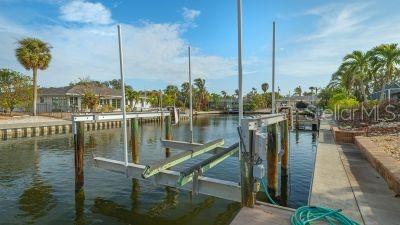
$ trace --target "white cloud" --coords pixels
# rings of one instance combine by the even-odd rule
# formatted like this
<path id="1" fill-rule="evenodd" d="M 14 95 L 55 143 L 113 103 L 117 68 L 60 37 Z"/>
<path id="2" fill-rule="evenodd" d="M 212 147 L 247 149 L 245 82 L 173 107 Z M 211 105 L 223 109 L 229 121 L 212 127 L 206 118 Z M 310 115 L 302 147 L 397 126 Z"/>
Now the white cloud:
<path id="1" fill-rule="evenodd" d="M 94 79 L 103 80 L 119 78 L 119 66 L 116 27 L 112 25 L 101 25 L 87 24 L 79 27 L 58 25 L 44 26 L 28 26 L 17 24 L 5 19 L 0 16 L 0 43 L 5 43 L 0 46 L 0 60 L 4 66 L 21 71 L 24 71 L 13 55 L 17 39 L 28 36 L 35 36 L 49 43 L 53 46 L 52 52 L 53 56 L 51 64 L 47 70 L 39 72 L 39 85 L 44 86 L 62 86 L 80 77 L 89 76 Z M 177 84 L 187 80 L 187 42 L 181 37 L 185 29 L 183 25 L 178 23 L 153 23 L 147 22 L 139 25 L 122 24 L 123 41 L 125 68 L 125 74 L 127 78 L 138 78 Z M 202 53 L 201 50 L 197 49 L 193 52 L 192 65 L 193 78 L 202 77 L 208 79 L 214 79 L 234 75 L 236 68 L 236 60 Z"/>
<path id="2" fill-rule="evenodd" d="M 192 9 L 189 9 L 185 7 L 183 8 L 183 12 L 182 14 L 185 21 L 191 21 L 195 20 L 199 15 L 200 17 L 201 11 Z"/>
<path id="3" fill-rule="evenodd" d="M 330 78 L 331 74 L 335 72 L 343 57 L 354 50 L 361 50 L 366 51 L 377 45 L 384 43 L 398 43 L 400 39 L 400 14 L 391 14 L 391 17 L 386 16 L 389 10 L 378 7 L 370 2 L 361 1 L 357 3 L 327 5 L 312 9 L 302 15 L 317 16 L 316 28 L 309 34 L 298 37 L 291 42 L 279 47 L 284 47 L 287 51 L 278 57 L 277 61 L 278 65 L 277 69 L 278 73 L 289 76 L 306 77 L 316 77 L 315 83 L 322 87 Z"/>
<path id="4" fill-rule="evenodd" d="M 94 3 L 82 0 L 75 0 L 63 5 L 60 9 L 61 14 L 60 18 L 66 21 L 83 23 L 100 24 L 108 24 L 112 23 L 111 14 L 110 10 L 100 3 Z"/>

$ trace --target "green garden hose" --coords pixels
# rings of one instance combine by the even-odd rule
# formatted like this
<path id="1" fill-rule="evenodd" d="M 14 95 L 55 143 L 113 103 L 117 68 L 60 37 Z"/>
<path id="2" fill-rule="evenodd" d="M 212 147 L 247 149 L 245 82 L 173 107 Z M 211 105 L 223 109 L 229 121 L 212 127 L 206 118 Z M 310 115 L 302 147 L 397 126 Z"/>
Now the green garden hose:
<path id="1" fill-rule="evenodd" d="M 358 225 L 360 224 L 342 214 L 340 209 L 335 210 L 328 208 L 316 206 L 303 206 L 296 209 L 295 213 L 291 217 L 291 225 L 310 225 L 314 222 L 318 222 L 319 225 L 321 222 L 332 225 Z M 275 205 L 278 205 L 271 197 L 268 192 L 265 183 L 263 179 L 260 179 L 261 185 L 264 190 L 265 195 L 271 203 Z"/>
<path id="2" fill-rule="evenodd" d="M 340 209 L 334 210 L 327 208 L 315 206 L 304 206 L 296 209 L 295 213 L 291 216 L 291 225 L 308 225 L 313 223 L 311 222 L 318 222 L 319 225 L 322 222 L 326 222 L 324 223 L 334 225 L 334 224 L 345 225 L 358 225 L 360 224 L 342 214 Z"/>

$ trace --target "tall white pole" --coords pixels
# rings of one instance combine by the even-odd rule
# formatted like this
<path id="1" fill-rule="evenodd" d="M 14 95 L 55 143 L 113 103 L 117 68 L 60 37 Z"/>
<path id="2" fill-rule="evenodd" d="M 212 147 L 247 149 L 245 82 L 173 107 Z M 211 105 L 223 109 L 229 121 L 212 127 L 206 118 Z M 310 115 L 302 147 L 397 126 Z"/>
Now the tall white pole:
<path id="1" fill-rule="evenodd" d="M 272 49 L 272 112 L 273 114 L 276 113 L 275 104 L 276 104 L 275 99 L 275 20 L 273 23 L 273 32 Z"/>
<path id="2" fill-rule="evenodd" d="M 121 102 L 122 107 L 123 117 L 123 134 L 124 154 L 125 165 L 127 168 L 128 164 L 128 152 L 127 147 L 128 149 L 127 137 L 127 133 L 126 114 L 126 107 L 125 88 L 125 84 L 123 70 L 123 55 L 122 50 L 121 31 L 121 26 L 117 24 L 118 36 L 119 49 L 120 67 L 121 82 L 122 96 Z"/>
<path id="3" fill-rule="evenodd" d="M 238 36 L 238 87 L 239 91 L 238 95 L 239 111 L 239 126 L 241 126 L 241 120 L 243 116 L 243 106 L 242 87 L 242 2 L 241 0 L 237 0 L 237 16 Z"/>
<path id="4" fill-rule="evenodd" d="M 191 68 L 191 49 L 189 45 L 188 48 L 188 64 L 189 82 L 189 93 L 190 97 L 189 101 L 190 107 L 189 107 L 190 112 L 189 115 L 190 125 L 190 129 L 191 135 L 190 142 L 193 143 L 193 110 L 192 89 L 192 85 Z"/>

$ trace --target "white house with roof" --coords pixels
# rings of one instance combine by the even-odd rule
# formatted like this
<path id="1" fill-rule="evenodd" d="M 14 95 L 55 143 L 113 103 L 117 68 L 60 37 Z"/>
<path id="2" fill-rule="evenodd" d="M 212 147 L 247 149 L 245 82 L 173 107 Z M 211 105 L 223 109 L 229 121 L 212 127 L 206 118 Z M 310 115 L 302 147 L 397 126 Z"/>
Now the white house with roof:
<path id="1" fill-rule="evenodd" d="M 92 84 L 90 85 L 81 85 L 69 86 L 53 88 L 43 88 L 39 89 L 38 94 L 38 106 L 37 108 L 39 113 L 44 112 L 72 112 L 87 111 L 88 109 L 82 103 L 83 96 L 86 91 L 89 91 L 95 95 L 99 98 L 99 110 L 106 108 L 112 111 L 121 111 L 121 91 L 103 86 L 99 85 Z M 134 110 L 133 107 L 137 110 L 149 109 L 151 106 L 145 99 L 141 98 L 140 102 L 136 103 L 132 101 L 127 100 L 127 106 Z"/>

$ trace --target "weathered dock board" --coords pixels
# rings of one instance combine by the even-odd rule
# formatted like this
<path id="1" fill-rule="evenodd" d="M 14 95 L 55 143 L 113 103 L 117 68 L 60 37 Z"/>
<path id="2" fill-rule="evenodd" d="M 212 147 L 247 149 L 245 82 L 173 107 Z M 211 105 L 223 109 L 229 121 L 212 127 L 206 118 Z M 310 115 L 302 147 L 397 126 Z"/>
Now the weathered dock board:
<path id="1" fill-rule="evenodd" d="M 254 208 L 243 207 L 236 216 L 230 225 L 286 225 L 290 225 L 290 218 L 294 211 L 293 209 L 262 203 L 254 204 Z"/>

